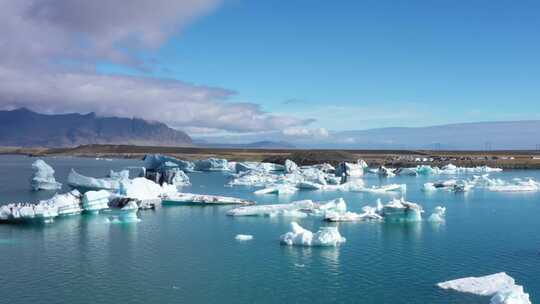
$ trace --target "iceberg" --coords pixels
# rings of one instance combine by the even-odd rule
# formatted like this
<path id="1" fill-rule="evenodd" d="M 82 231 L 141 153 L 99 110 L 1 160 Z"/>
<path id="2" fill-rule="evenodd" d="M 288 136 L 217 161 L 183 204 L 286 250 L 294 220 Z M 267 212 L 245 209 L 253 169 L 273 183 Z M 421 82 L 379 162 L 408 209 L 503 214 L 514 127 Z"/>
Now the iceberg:
<path id="1" fill-rule="evenodd" d="M 417 222 L 422 220 L 421 214 L 424 212 L 421 206 L 417 204 L 405 201 L 402 197 L 402 199 L 395 199 L 384 205 L 381 212 L 386 221 L 395 222 Z"/>
<path id="2" fill-rule="evenodd" d="M 55 172 L 53 168 L 44 161 L 39 159 L 32 163 L 32 168 L 34 172 L 31 181 L 31 186 L 34 191 L 45 190 L 57 190 L 62 188 L 62 184 L 56 181 L 54 175 Z"/>
<path id="3" fill-rule="evenodd" d="M 377 207 L 365 206 L 362 209 L 363 213 L 356 213 L 347 211 L 343 212 L 327 212 L 325 215 L 325 221 L 334 222 L 344 222 L 367 221 L 378 221 L 383 220 L 383 217 L 378 213 L 379 211 Z"/>
<path id="4" fill-rule="evenodd" d="M 343 162 L 339 164 L 335 170 L 335 175 L 341 177 L 359 177 L 363 176 L 365 167 L 363 165 L 364 163 L 359 162 L 355 164 L 356 163 Z"/>
<path id="5" fill-rule="evenodd" d="M 315 233 L 303 228 L 297 222 L 291 222 L 291 231 L 284 234 L 280 238 L 282 244 L 292 246 L 292 245 L 303 246 L 318 246 L 335 247 L 347 241 L 345 238 L 341 236 L 337 228 L 338 227 L 321 227 L 320 230 Z"/>
<path id="6" fill-rule="evenodd" d="M 79 214 L 83 211 L 81 202 L 82 198 L 82 194 L 77 190 L 75 189 L 71 191 L 63 194 L 56 194 L 50 199 L 41 202 L 51 205 L 55 206 L 58 210 L 58 216 L 67 215 L 72 215 Z"/>
<path id="7" fill-rule="evenodd" d="M 104 190 L 115 191 L 120 188 L 120 184 L 122 180 L 126 179 L 126 173 L 112 173 L 113 177 L 100 178 L 88 177 L 77 173 L 73 168 L 68 176 L 67 180 L 70 187 L 83 191 L 94 190 Z"/>
<path id="8" fill-rule="evenodd" d="M 202 171 L 229 171 L 228 161 L 226 159 L 208 158 L 209 159 L 198 160 L 194 162 L 195 168 L 195 170 Z"/>
<path id="9" fill-rule="evenodd" d="M 33 220 L 42 220 L 45 222 L 50 222 L 57 216 L 78 214 L 82 212 L 81 203 L 81 194 L 77 190 L 73 190 L 63 194 L 56 194 L 51 198 L 47 200 L 43 200 L 35 204 L 24 203 L 8 204 L 0 206 L 0 221 L 11 222 L 15 222 Z"/>
<path id="10" fill-rule="evenodd" d="M 299 170 L 299 169 L 298 165 L 294 162 L 288 159 L 285 161 L 284 170 L 285 168 L 285 173 L 290 173 L 288 174 L 295 172 Z"/>
<path id="11" fill-rule="evenodd" d="M 362 187 L 357 190 L 359 192 L 379 193 L 396 192 L 406 192 L 406 184 L 387 184 L 389 185 L 384 185 L 379 187 L 375 186 L 367 187 Z"/>
<path id="12" fill-rule="evenodd" d="M 125 197 L 141 200 L 158 200 L 168 187 L 163 187 L 146 178 L 137 178 L 130 180 L 124 180 L 120 182 L 120 187 L 117 193 Z"/>
<path id="13" fill-rule="evenodd" d="M 443 289 L 448 289 L 460 292 L 469 293 L 482 296 L 490 296 L 492 297 L 490 301 L 491 304 L 531 304 L 529 297 L 522 286 L 516 284 L 514 279 L 510 276 L 503 272 L 480 277 L 469 277 L 438 283 L 437 286 Z"/>
<path id="14" fill-rule="evenodd" d="M 378 169 L 377 173 L 379 176 L 388 177 L 394 177 L 396 174 L 394 172 L 395 169 L 391 169 L 384 167 L 386 166 L 382 166 Z"/>
<path id="15" fill-rule="evenodd" d="M 173 157 L 157 154 L 147 154 L 143 159 L 145 168 L 151 170 L 157 170 L 161 167 L 167 162 L 175 164 L 179 169 L 185 172 L 192 172 L 196 169 L 194 163 L 189 161 L 177 159 Z"/>
<path id="16" fill-rule="evenodd" d="M 229 210 L 228 209 L 227 215 L 236 216 L 273 216 L 282 214 L 287 211 L 309 210 L 313 210 L 315 207 L 315 203 L 310 200 L 301 200 L 303 201 L 298 201 L 287 204 L 280 204 L 262 205 L 241 207 Z"/>
<path id="17" fill-rule="evenodd" d="M 299 190 L 297 189 L 299 188 L 285 184 L 281 184 L 283 185 L 279 185 L 262 189 L 256 191 L 253 193 L 257 195 L 266 194 L 279 194 L 277 195 L 290 194 L 294 193 Z"/>
<path id="18" fill-rule="evenodd" d="M 235 236 L 235 239 L 238 241 L 248 241 L 253 239 L 253 236 L 251 235 L 239 234 Z"/>
<path id="19" fill-rule="evenodd" d="M 434 222 L 438 223 L 440 222 L 444 222 L 445 219 L 444 219 L 446 211 L 446 208 L 441 206 L 437 206 L 434 211 L 430 216 L 428 219 L 429 222 Z"/>
<path id="20" fill-rule="evenodd" d="M 417 168 L 400 168 L 395 171 L 395 172 L 397 175 L 414 176 L 415 176 L 419 174 L 417 170 Z"/>
<path id="21" fill-rule="evenodd" d="M 303 200 L 285 204 L 275 204 L 239 207 L 228 211 L 227 214 L 233 216 L 282 216 L 295 217 L 318 216 L 324 217 L 328 212 L 337 212 L 341 213 L 346 212 L 347 208 L 345 201 L 341 198 L 340 198 L 326 202 L 316 203 L 311 200 Z"/>
<path id="22" fill-rule="evenodd" d="M 112 209 L 112 214 L 108 220 L 111 223 L 134 223 L 141 222 L 137 215 L 139 208 L 138 204 L 133 200 L 125 200 L 123 204 L 115 205 Z"/>
<path id="23" fill-rule="evenodd" d="M 82 206 L 84 211 L 91 212 L 96 212 L 105 209 L 109 209 L 109 201 L 112 195 L 109 191 L 105 190 L 98 191 L 88 191 L 83 195 L 82 202 Z"/>
<path id="24" fill-rule="evenodd" d="M 167 205 L 251 205 L 255 204 L 255 202 L 248 200 L 238 198 L 222 196 L 212 195 L 208 195 L 185 193 L 168 193 L 170 194 L 165 194 L 162 200 L 162 204 Z"/>

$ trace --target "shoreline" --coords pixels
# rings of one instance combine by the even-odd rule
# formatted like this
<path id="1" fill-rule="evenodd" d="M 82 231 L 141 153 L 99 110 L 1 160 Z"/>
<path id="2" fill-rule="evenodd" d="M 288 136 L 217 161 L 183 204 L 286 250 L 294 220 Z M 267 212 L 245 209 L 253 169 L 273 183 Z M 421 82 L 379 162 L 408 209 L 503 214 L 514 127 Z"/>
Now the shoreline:
<path id="1" fill-rule="evenodd" d="M 119 145 L 87 145 L 71 148 L 38 148 L 0 147 L 0 155 L 25 155 L 33 157 L 48 156 L 66 156 L 96 158 L 141 159 L 147 154 L 163 154 L 186 160 L 193 160 L 213 157 L 226 159 L 230 161 L 263 161 L 283 164 L 286 159 L 290 159 L 301 165 L 308 165 L 326 162 L 335 165 L 340 162 L 345 161 L 353 162 L 359 159 L 363 159 L 371 166 L 375 167 L 383 165 L 389 167 L 413 167 L 420 165 L 443 166 L 449 163 L 459 166 L 471 167 L 484 166 L 496 167 L 506 169 L 540 169 L 540 151 L 444 151 L 422 150 L 357 150 L 331 149 L 262 149 L 175 147 Z"/>

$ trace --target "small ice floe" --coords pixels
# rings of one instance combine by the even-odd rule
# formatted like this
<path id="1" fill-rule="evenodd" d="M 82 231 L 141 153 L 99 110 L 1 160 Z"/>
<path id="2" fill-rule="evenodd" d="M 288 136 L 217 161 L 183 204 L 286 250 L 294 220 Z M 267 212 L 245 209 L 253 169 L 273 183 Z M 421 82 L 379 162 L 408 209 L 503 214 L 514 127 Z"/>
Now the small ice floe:
<path id="1" fill-rule="evenodd" d="M 415 176 L 419 174 L 416 167 L 415 169 L 414 167 L 412 168 L 400 168 L 395 171 L 396 176 L 397 175 L 406 176 Z"/>
<path id="2" fill-rule="evenodd" d="M 281 236 L 280 239 L 282 244 L 292 246 L 294 245 L 299 246 L 320 246 L 335 247 L 347 241 L 345 238 L 341 236 L 337 228 L 338 227 L 321 227 L 320 230 L 315 233 L 303 228 L 296 222 L 291 222 L 291 231 Z"/>
<path id="3" fill-rule="evenodd" d="M 33 175 L 31 181 L 31 187 L 34 191 L 45 190 L 57 190 L 62 188 L 62 184 L 56 181 L 54 175 L 55 172 L 53 168 L 44 161 L 39 159 L 32 163 Z"/>
<path id="4" fill-rule="evenodd" d="M 257 195 L 266 194 L 276 194 L 280 195 L 289 194 L 295 193 L 299 189 L 295 187 L 290 185 L 284 184 L 283 185 L 279 185 L 262 189 L 256 191 L 253 193 Z"/>
<path id="5" fill-rule="evenodd" d="M 248 241 L 253 239 L 253 236 L 251 235 L 242 234 L 238 234 L 235 236 L 235 240 L 240 241 Z"/>
<path id="6" fill-rule="evenodd" d="M 326 202 L 317 203 L 310 200 L 297 201 L 287 204 L 276 204 L 241 207 L 229 210 L 226 214 L 233 216 L 272 216 L 295 217 L 318 216 L 324 217 L 328 212 L 345 212 L 347 208 L 345 201 L 341 198 L 340 198 Z"/>
<path id="7" fill-rule="evenodd" d="M 355 191 L 361 192 L 378 193 L 378 194 L 385 193 L 406 192 L 406 184 L 390 184 L 386 185 L 380 186 L 362 187 Z"/>
<path id="8" fill-rule="evenodd" d="M 428 219 L 429 222 L 440 223 L 445 221 L 445 218 L 446 208 L 441 206 L 437 206 L 434 211 L 430 216 Z"/>
<path id="9" fill-rule="evenodd" d="M 185 193 L 169 193 L 164 195 L 162 199 L 162 204 L 167 205 L 253 205 L 256 203 L 253 201 L 247 200 L 239 198 L 222 196 L 212 195 L 208 195 Z"/>
<path id="10" fill-rule="evenodd" d="M 356 213 L 348 211 L 342 212 L 327 212 L 325 215 L 325 221 L 334 222 L 345 222 L 368 221 L 380 221 L 384 218 L 379 214 L 379 210 L 377 207 L 365 206 L 362 209 L 363 213 Z"/>
<path id="11" fill-rule="evenodd" d="M 438 283 L 437 286 L 443 289 L 448 289 L 458 291 L 458 292 L 469 293 L 482 296 L 491 296 L 490 304 L 532 304 L 527 293 L 524 290 L 523 286 L 516 285 L 515 280 L 504 272 L 494 274 L 480 277 L 469 277 Z"/>
<path id="12" fill-rule="evenodd" d="M 117 224 L 128 223 L 136 223 L 142 221 L 137 217 L 137 212 L 139 209 L 138 204 L 133 200 L 128 200 L 125 205 L 119 205 L 112 209 L 111 215 L 108 219 L 109 223 Z"/>
<path id="13" fill-rule="evenodd" d="M 403 198 L 399 199 L 395 199 L 383 206 L 381 213 L 385 220 L 391 222 L 417 222 L 422 220 L 422 213 L 424 212 L 423 208 L 419 205 L 415 203 L 407 202 Z"/>

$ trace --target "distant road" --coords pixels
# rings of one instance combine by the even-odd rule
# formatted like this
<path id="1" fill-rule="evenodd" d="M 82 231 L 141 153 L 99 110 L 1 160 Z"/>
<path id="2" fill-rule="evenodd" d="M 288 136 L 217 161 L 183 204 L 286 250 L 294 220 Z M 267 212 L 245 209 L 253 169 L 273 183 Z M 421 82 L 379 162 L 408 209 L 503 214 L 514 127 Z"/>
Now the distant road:
<path id="1" fill-rule="evenodd" d="M 259 149 L 225 148 L 170 147 L 152 146 L 112 145 L 85 145 L 73 148 L 0 148 L 0 154 L 21 154 L 35 156 L 44 156 L 63 155 L 68 156 L 114 158 L 142 158 L 145 154 L 154 153 L 167 154 L 178 158 L 191 160 L 212 157 L 225 158 L 231 161 L 267 161 L 282 163 L 287 159 L 291 159 L 299 164 L 304 165 L 327 162 L 332 164 L 336 164 L 342 161 L 355 161 L 362 158 L 372 166 L 383 165 L 393 167 L 407 167 L 425 164 L 440 166 L 450 163 L 460 166 L 478 166 L 485 165 L 510 169 L 540 169 L 540 151 L 441 151 L 419 150 L 343 150 L 313 149 L 309 150 L 303 149 Z"/>

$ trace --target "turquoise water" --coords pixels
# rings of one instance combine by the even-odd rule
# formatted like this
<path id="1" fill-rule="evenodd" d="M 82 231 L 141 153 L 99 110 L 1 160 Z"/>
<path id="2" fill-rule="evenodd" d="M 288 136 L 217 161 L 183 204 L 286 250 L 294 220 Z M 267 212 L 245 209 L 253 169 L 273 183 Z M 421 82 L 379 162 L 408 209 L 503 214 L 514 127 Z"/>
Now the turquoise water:
<path id="1" fill-rule="evenodd" d="M 428 216 L 436 205 L 447 206 L 446 224 L 418 223 L 340 223 L 339 230 L 348 241 L 339 248 L 291 248 L 279 245 L 279 236 L 289 230 L 290 218 L 235 218 L 224 215 L 228 207 L 203 207 L 173 206 L 139 213 L 142 221 L 136 224 L 114 225 L 106 223 L 104 216 L 74 216 L 55 220 L 54 224 L 32 225 L 0 225 L 0 273 L 1 303 L 273 303 L 277 302 L 294 303 L 488 303 L 490 299 L 440 290 L 434 285 L 438 282 L 471 275 L 477 276 L 505 271 L 523 285 L 534 303 L 540 299 L 540 193 L 494 193 L 475 190 L 465 195 L 440 191 L 428 195 L 420 191 L 420 186 L 431 178 L 421 177 L 397 177 L 386 180 L 368 175 L 367 184 L 407 183 L 407 200 L 422 204 Z M 303 192 L 286 197 L 252 195 L 254 189 L 238 187 L 224 187 L 229 177 L 220 173 L 194 173 L 189 175 L 193 184 L 187 192 L 230 195 L 256 200 L 260 203 L 287 202 L 300 199 L 327 200 L 344 196 L 350 210 L 357 211 L 366 204 L 373 205 L 378 197 L 387 202 L 392 196 L 355 193 Z M 35 159 L 19 156 L 0 156 L 0 201 L 4 203 L 15 201 L 32 201 L 53 196 L 51 192 L 34 193 L 29 190 L 30 165 Z M 110 170 L 141 164 L 133 160 L 117 160 L 111 161 L 74 158 L 45 158 L 55 168 L 57 181 L 64 182 L 71 167 L 83 174 L 103 176 Z M 508 171 L 492 175 L 506 179 L 529 176 L 540 180 L 540 171 Z M 328 224 L 317 218 L 296 219 L 304 227 L 313 230 Z M 246 242 L 234 241 L 238 233 L 254 235 L 254 240 Z"/>

